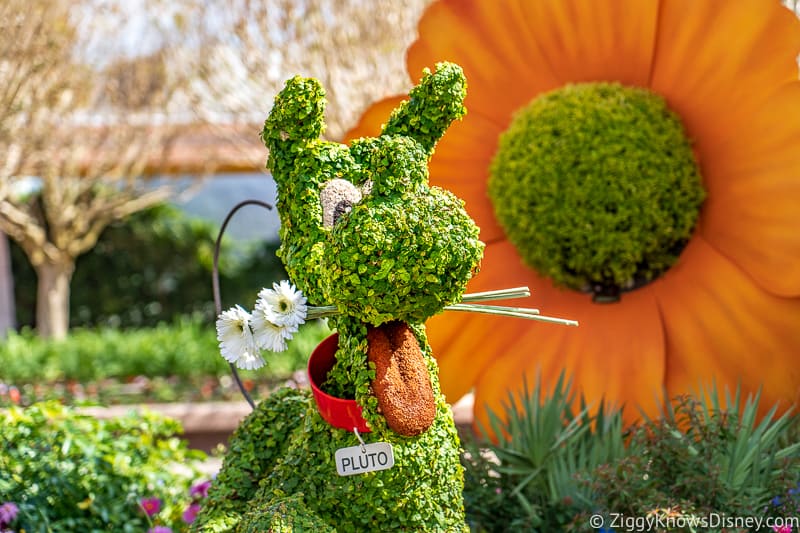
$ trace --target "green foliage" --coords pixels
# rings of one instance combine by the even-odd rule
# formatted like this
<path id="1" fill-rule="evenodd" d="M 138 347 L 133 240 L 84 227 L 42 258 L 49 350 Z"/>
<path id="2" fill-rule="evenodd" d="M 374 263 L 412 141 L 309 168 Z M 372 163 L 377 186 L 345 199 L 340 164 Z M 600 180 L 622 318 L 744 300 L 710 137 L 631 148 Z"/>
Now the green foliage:
<path id="1" fill-rule="evenodd" d="M 727 394 L 724 403 L 715 390 L 707 401 L 687 396 L 678 397 L 661 418 L 648 421 L 633 432 L 628 453 L 623 458 L 584 474 L 584 485 L 593 491 L 598 508 L 633 516 L 644 516 L 655 508 L 675 507 L 697 516 L 708 516 L 711 512 L 735 516 L 790 516 L 795 512 L 780 515 L 780 500 L 796 494 L 800 477 L 800 441 L 786 443 L 784 439 L 797 423 L 788 413 L 776 418 L 774 408 L 762 417 L 758 417 L 758 395 L 743 402 L 738 393 L 732 398 Z M 777 495 L 777 505 L 770 505 Z"/>
<path id="2" fill-rule="evenodd" d="M 410 195 L 403 192 L 379 199 L 365 198 L 335 226 L 324 265 L 329 277 L 325 293 L 328 300 L 374 326 L 395 318 L 409 322 L 421 322 L 460 298 L 473 269 L 481 257 L 483 246 L 478 239 L 478 229 L 463 210 L 463 203 L 451 194 L 440 189 L 432 189 L 421 195 Z M 439 228 L 450 229 L 446 239 Z"/>
<path id="3" fill-rule="evenodd" d="M 336 533 L 336 529 L 325 523 L 305 506 L 304 495 L 300 493 L 295 495 L 277 499 L 269 503 L 262 503 L 249 510 L 246 517 L 247 525 L 241 530 L 248 533 L 260 533 L 267 531 L 274 533 L 312 532 L 317 533 Z"/>
<path id="4" fill-rule="evenodd" d="M 613 516 L 646 517 L 661 509 L 662 519 L 669 511 L 699 526 L 692 531 L 704 531 L 701 520 L 712 515 L 774 517 L 794 516 L 800 500 L 800 442 L 797 438 L 798 420 L 788 414 L 776 417 L 774 408 L 759 418 L 759 397 L 743 400 L 738 394 L 722 399 L 715 389 L 703 400 L 688 396 L 677 397 L 661 417 L 623 430 L 619 411 L 598 410 L 593 418 L 584 407 L 574 417 L 569 406 L 569 386 L 561 379 L 550 396 L 543 398 L 538 385 L 533 392 L 511 397 L 505 411 L 507 422 L 493 412 L 490 416 L 492 432 L 499 437 L 494 444 L 479 440 L 468 443 L 462 461 L 466 470 L 464 495 L 468 520 L 474 532 L 535 531 L 595 531 L 589 525 L 590 514 L 605 515 L 605 524 L 611 524 Z"/>
<path id="5" fill-rule="evenodd" d="M 165 504 L 158 516 L 159 523 L 173 527 L 176 532 L 182 528 L 181 514 L 189 500 L 189 486 L 199 478 L 199 471 L 192 465 L 205 458 L 201 452 L 187 450 L 184 442 L 172 436 L 181 431 L 178 423 L 152 414 L 134 415 L 103 421 L 83 415 L 54 403 L 42 403 L 24 409 L 12 408 L 0 414 L 0 434 L 3 445 L 0 449 L 0 501 L 14 501 L 21 509 L 13 528 L 31 533 L 88 532 L 114 531 L 142 533 L 151 524 L 138 503 L 142 498 L 157 497 Z"/>
<path id="6" fill-rule="evenodd" d="M 492 164 L 488 190 L 499 221 L 528 265 L 559 283 L 578 290 L 594 287 L 622 289 L 648 282 L 672 266 L 690 236 L 705 195 L 691 146 L 679 118 L 670 111 L 662 98 L 641 88 L 624 87 L 615 83 L 586 83 L 566 86 L 540 96 L 520 110 L 503 136 Z"/>
<path id="7" fill-rule="evenodd" d="M 496 465 L 487 464 L 478 449 L 472 448 L 469 466 L 476 472 L 497 471 L 502 481 L 482 480 L 480 475 L 475 477 L 477 484 L 468 490 L 482 494 L 493 489 L 500 492 L 492 498 L 516 499 L 517 509 L 505 507 L 504 516 L 496 519 L 483 507 L 477 508 L 470 518 L 487 531 L 519 530 L 559 531 L 572 521 L 574 515 L 592 507 L 592 493 L 578 483 L 578 475 L 625 456 L 621 411 L 606 409 L 603 404 L 594 407 L 583 404 L 577 413 L 573 409 L 574 400 L 570 385 L 562 374 L 549 395 L 545 395 L 539 383 L 530 392 L 527 385 L 519 395 L 511 393 L 503 416 L 489 411 L 490 428 L 483 428 L 484 433 L 495 435 L 496 442 L 488 445 L 488 449 L 495 455 L 498 461 Z"/>
<path id="8" fill-rule="evenodd" d="M 196 315 L 210 321 L 215 317 L 211 287 L 213 249 L 219 227 L 201 219 L 189 217 L 174 207 L 164 204 L 132 215 L 107 227 L 93 249 L 78 258 L 71 286 L 70 315 L 71 327 L 102 325 L 126 327 L 154 326 L 163 321 L 171 322 L 181 315 Z M 224 238 L 220 261 L 220 281 L 224 309 L 237 302 L 254 301 L 253 288 L 267 286 L 286 277 L 282 267 L 275 255 L 276 243 L 234 243 Z M 33 326 L 36 294 L 36 275 L 21 249 L 12 243 L 12 256 L 18 324 Z"/>
<path id="9" fill-rule="evenodd" d="M 3 382 L 17 384 L 73 380 L 82 383 L 113 377 L 122 379 L 134 376 L 196 378 L 227 375 L 230 371 L 228 364 L 220 355 L 214 328 L 207 324 L 196 321 L 181 320 L 172 325 L 161 323 L 157 327 L 137 330 L 102 329 L 76 329 L 64 340 L 41 339 L 28 330 L 18 334 L 10 332 L 0 348 L 0 364 Z M 287 351 L 270 354 L 266 367 L 260 374 L 283 380 L 297 369 L 304 368 L 310 351 L 329 331 L 323 322 L 313 322 L 305 325 L 289 344 Z M 242 376 L 255 375 L 244 370 Z"/>
<path id="10" fill-rule="evenodd" d="M 530 520 L 517 497 L 513 495 L 514 485 L 512 477 L 501 475 L 497 470 L 498 462 L 495 456 L 488 451 L 480 441 L 471 439 L 464 442 L 464 451 L 461 458 L 465 478 L 463 496 L 467 521 L 473 533 L 506 533 L 510 531 L 530 531 L 532 527 Z"/>

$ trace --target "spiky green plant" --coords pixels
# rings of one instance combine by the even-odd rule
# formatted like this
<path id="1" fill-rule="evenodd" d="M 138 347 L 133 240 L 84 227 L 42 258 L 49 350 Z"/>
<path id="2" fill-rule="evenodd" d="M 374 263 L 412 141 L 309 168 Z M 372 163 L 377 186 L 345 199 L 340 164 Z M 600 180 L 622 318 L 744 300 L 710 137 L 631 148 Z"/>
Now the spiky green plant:
<path id="1" fill-rule="evenodd" d="M 526 383 L 519 394 L 510 393 L 504 406 L 505 416 L 489 411 L 489 428 L 481 427 L 483 435 L 493 435 L 496 440 L 486 446 L 497 458 L 496 472 L 503 478 L 501 486 L 509 487 L 511 495 L 519 506 L 519 512 L 509 518 L 509 523 L 501 527 L 515 527 L 526 526 L 541 531 L 561 530 L 577 514 L 593 507 L 592 491 L 578 482 L 578 475 L 619 459 L 626 454 L 621 412 L 603 405 L 590 406 L 581 398 L 576 409 L 570 381 L 562 374 L 550 393 L 546 394 L 539 381 L 531 391 Z"/>

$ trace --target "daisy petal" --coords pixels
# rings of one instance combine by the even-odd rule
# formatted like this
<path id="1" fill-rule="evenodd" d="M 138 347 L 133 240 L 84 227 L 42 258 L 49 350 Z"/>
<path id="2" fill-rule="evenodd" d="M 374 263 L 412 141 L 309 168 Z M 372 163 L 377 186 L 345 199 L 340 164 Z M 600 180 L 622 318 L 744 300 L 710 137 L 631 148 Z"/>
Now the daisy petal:
<path id="1" fill-rule="evenodd" d="M 264 366 L 265 362 L 259 353 L 254 351 L 255 352 L 246 352 L 240 357 L 236 363 L 236 366 L 241 369 L 250 370 L 255 370 L 260 368 Z"/>
<path id="2" fill-rule="evenodd" d="M 307 312 L 306 300 L 302 293 L 285 280 L 274 284 L 272 289 L 261 289 L 256 307 L 266 320 L 277 326 L 285 326 L 291 328 L 298 326 L 304 323 Z"/>
<path id="3" fill-rule="evenodd" d="M 238 305 L 228 310 L 221 313 L 216 322 L 217 338 L 219 342 L 221 355 L 230 363 L 238 364 L 239 360 L 257 352 L 256 344 L 251 327 L 252 316 Z"/>
<path id="4" fill-rule="evenodd" d="M 253 314 L 252 323 L 255 344 L 260 349 L 278 352 L 285 351 L 287 348 L 286 340 L 291 338 L 293 333 L 298 330 L 296 326 L 277 325 L 273 322 L 271 314 L 264 307 L 257 304 Z"/>

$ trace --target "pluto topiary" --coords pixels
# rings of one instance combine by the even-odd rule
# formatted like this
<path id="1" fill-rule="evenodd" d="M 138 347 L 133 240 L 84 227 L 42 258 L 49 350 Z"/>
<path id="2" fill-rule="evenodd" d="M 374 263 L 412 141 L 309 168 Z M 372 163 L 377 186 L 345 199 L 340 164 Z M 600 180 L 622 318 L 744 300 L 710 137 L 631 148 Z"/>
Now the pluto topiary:
<path id="1" fill-rule="evenodd" d="M 483 250 L 478 228 L 465 211 L 462 202 L 447 191 L 429 186 L 427 164 L 435 145 L 452 121 L 464 115 L 465 79 L 459 66 L 442 62 L 434 74 L 426 70 L 420 83 L 392 114 L 379 137 L 355 140 L 350 147 L 320 139 L 323 130 L 324 94 L 317 80 L 294 77 L 278 95 L 261 135 L 269 151 L 268 167 L 277 183 L 281 246 L 278 252 L 302 297 L 286 284 L 264 293 L 252 316 L 240 308 L 229 310 L 218 322 L 223 356 L 250 369 L 264 363 L 254 348 L 263 344 L 280 347 L 300 322 L 292 321 L 293 312 L 322 311 L 338 334 L 335 361 L 321 384 L 327 394 L 356 401 L 366 427 L 335 427 L 324 419 L 308 391 L 284 389 L 263 400 L 235 433 L 220 472 L 193 527 L 194 531 L 467 531 L 462 498 L 463 474 L 459 459 L 460 446 L 451 411 L 440 390 L 437 367 L 426 338 L 423 321 L 446 308 L 466 309 L 465 286 L 477 269 Z M 514 317 L 526 314 L 515 307 Z"/>

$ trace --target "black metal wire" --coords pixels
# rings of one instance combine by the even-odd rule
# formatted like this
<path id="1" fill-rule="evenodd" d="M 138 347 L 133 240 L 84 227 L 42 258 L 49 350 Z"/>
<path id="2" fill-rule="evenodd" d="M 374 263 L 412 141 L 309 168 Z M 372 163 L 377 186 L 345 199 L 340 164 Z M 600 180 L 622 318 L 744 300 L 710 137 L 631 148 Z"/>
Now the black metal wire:
<path id="1" fill-rule="evenodd" d="M 212 289 L 216 313 L 218 317 L 222 312 L 219 278 L 218 262 L 222 238 L 226 228 L 235 213 L 241 208 L 248 205 L 257 205 L 272 211 L 272 206 L 265 202 L 257 200 L 245 200 L 235 205 L 228 213 L 223 222 L 216 240 L 214 250 L 212 276 Z M 255 408 L 255 403 L 245 388 L 241 380 L 237 370 L 233 363 L 229 363 L 230 368 L 234 379 L 238 386 L 240 391 L 253 410 Z"/>

